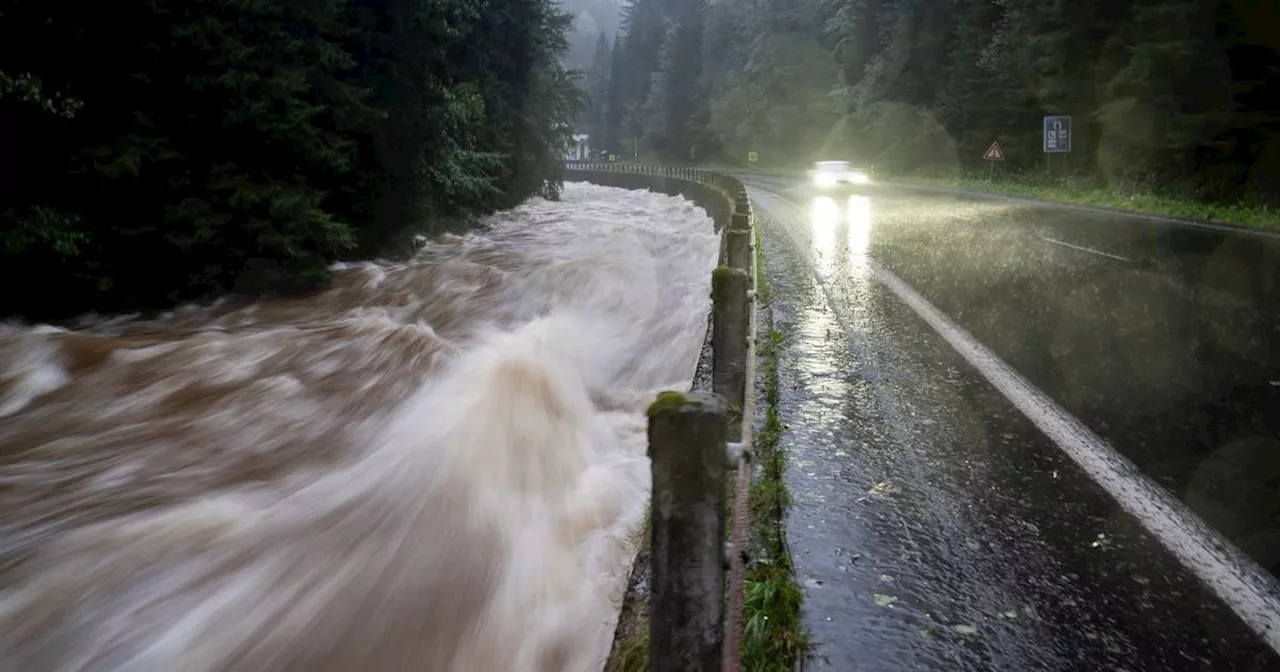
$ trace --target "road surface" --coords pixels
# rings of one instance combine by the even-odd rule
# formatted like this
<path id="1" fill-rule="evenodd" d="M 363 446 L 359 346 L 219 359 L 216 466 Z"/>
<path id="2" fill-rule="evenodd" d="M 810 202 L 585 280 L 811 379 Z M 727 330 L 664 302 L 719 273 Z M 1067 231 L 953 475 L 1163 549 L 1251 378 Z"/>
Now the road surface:
<path id="1" fill-rule="evenodd" d="M 1274 574 L 1280 572 L 1280 349 L 1270 346 L 1280 335 L 1280 240 L 1111 215 L 881 186 L 848 201 L 818 199 L 794 179 L 742 175 L 757 205 L 778 328 L 787 337 L 780 366 L 785 445 L 791 450 L 789 540 L 806 596 L 806 616 L 817 646 L 807 670 L 1278 670 Z M 1182 519 L 1161 501 L 1196 513 Z M 1200 518 L 1215 531 L 1199 535 Z M 1215 533 L 1234 542 L 1220 549 Z M 1125 472 L 1127 459 L 1141 474 Z"/>

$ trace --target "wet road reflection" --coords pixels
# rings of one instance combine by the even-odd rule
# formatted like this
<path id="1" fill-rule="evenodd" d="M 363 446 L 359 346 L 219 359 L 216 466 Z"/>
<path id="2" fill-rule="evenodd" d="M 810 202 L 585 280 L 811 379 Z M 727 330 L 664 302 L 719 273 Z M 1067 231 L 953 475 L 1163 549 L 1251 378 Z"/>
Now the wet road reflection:
<path id="1" fill-rule="evenodd" d="M 834 271 L 837 262 L 849 264 L 865 259 L 870 243 L 872 217 L 870 200 L 862 196 L 851 196 L 844 200 L 824 196 L 813 199 L 809 206 L 808 221 L 813 238 L 812 244 L 816 262 L 824 272 Z"/>
<path id="2" fill-rule="evenodd" d="M 878 243 L 925 224 L 902 214 L 905 206 L 877 197 L 805 199 L 756 188 L 768 270 L 773 282 L 775 319 L 786 340 L 780 368 L 785 445 L 791 454 L 789 539 L 806 596 L 806 617 L 818 647 L 807 669 L 854 670 L 1119 670 L 1269 670 L 1280 662 L 1141 528 L 907 308 L 872 277 L 868 255 L 878 257 Z M 961 209 L 941 205 L 933 213 L 944 219 Z M 987 252 L 986 264 L 1018 263 Z"/>

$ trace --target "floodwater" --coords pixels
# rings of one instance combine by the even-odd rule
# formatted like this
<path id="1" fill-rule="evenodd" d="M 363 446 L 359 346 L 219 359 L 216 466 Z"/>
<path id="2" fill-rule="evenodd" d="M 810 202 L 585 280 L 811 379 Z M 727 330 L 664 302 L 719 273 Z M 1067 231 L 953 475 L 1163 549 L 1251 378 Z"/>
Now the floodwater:
<path id="1" fill-rule="evenodd" d="M 643 409 L 656 390 L 689 387 L 703 343 L 718 242 L 707 214 L 681 198 L 570 183 L 560 203 L 537 200 L 491 219 L 479 233 L 430 242 L 412 262 L 342 265 L 333 290 L 310 299 L 182 309 L 154 320 L 89 318 L 77 329 L 10 325 L 0 330 L 0 670 L 44 671 L 387 670 L 596 670 L 605 662 L 649 487 Z"/>

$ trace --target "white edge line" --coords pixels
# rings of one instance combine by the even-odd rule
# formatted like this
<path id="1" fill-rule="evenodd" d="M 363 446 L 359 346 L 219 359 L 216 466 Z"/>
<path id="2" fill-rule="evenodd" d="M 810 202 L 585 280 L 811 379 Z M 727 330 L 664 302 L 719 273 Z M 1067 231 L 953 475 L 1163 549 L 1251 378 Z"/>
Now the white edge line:
<path id="1" fill-rule="evenodd" d="M 1280 655 L 1280 582 L 1170 494 L 1145 476 L 1135 465 L 1031 383 L 876 260 L 868 257 L 868 264 L 878 279 L 917 314 L 1044 434 L 1130 514 L 1276 653 Z"/>
<path id="2" fill-rule="evenodd" d="M 1215 593 L 1255 633 L 1275 652 L 1280 654 L 1280 583 L 1168 492 L 1146 477 L 1136 466 L 947 317 L 901 279 L 874 260 L 868 260 L 877 278 L 920 316 L 1006 398 L 1169 550 L 1185 567 Z"/>
<path id="3" fill-rule="evenodd" d="M 1132 262 L 1132 259 L 1086 247 L 1073 244 L 1042 236 L 1041 239 L 1047 242 L 1079 251 L 1093 254 L 1125 262 Z"/>

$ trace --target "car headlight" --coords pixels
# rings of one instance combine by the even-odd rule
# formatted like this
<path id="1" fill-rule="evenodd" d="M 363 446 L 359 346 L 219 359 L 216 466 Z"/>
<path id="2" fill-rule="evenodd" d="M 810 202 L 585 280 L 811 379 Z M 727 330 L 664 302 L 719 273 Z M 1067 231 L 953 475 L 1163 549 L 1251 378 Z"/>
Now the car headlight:
<path id="1" fill-rule="evenodd" d="M 826 173 L 819 173 L 814 176 L 814 182 L 819 186 L 833 186 L 835 183 L 835 178 L 833 175 Z"/>
<path id="2" fill-rule="evenodd" d="M 857 184 L 866 184 L 869 182 L 869 178 L 866 174 L 862 173 L 853 173 L 851 177 L 852 183 Z"/>

